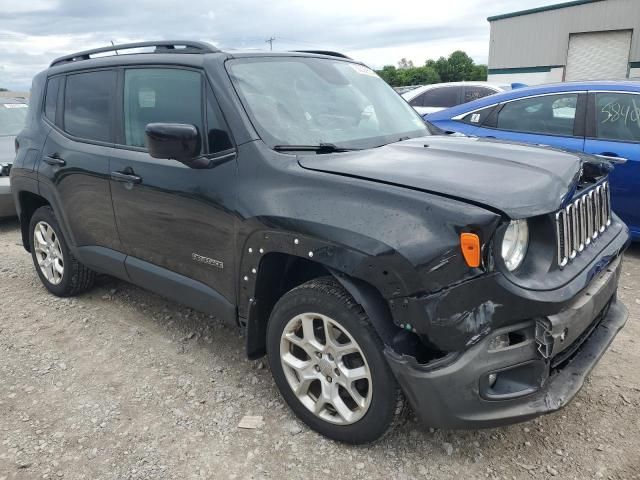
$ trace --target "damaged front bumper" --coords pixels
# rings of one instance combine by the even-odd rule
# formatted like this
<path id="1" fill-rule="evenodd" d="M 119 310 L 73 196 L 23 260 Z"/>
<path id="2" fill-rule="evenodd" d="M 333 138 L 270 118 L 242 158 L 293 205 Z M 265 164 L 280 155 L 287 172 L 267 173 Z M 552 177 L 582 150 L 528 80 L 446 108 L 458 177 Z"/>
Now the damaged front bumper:
<path id="1" fill-rule="evenodd" d="M 626 321 L 628 311 L 616 299 L 616 291 L 621 268 L 621 257 L 617 257 L 590 282 L 588 287 L 578 295 L 560 312 L 496 329 L 459 355 L 452 354 L 430 363 L 420 364 L 411 356 L 399 354 L 390 347 L 386 348 L 385 353 L 390 366 L 418 417 L 427 425 L 442 428 L 483 428 L 524 421 L 542 414 L 555 411 L 567 405 L 581 388 L 586 377 L 604 353 Z"/>

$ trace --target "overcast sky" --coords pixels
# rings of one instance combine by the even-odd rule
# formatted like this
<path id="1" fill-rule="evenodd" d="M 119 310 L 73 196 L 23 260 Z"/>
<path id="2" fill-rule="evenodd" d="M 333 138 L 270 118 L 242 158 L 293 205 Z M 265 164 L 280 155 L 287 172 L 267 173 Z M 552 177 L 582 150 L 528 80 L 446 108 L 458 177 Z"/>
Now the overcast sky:
<path id="1" fill-rule="evenodd" d="M 164 39 L 187 39 L 208 41 L 223 49 L 269 49 L 264 40 L 274 35 L 274 50 L 309 49 L 326 49 L 342 51 L 374 68 L 396 63 L 403 56 L 421 65 L 426 59 L 447 55 L 458 48 L 464 50 L 478 62 L 487 63 L 489 28 L 487 16 L 555 3 L 547 0 L 406 0 L 402 1 L 356 0 L 197 0 L 180 1 L 150 0 L 0 0 L 0 86 L 16 90 L 28 90 L 33 74 L 45 68 L 52 59 L 63 54 L 106 45 L 112 40 L 116 43 Z"/>

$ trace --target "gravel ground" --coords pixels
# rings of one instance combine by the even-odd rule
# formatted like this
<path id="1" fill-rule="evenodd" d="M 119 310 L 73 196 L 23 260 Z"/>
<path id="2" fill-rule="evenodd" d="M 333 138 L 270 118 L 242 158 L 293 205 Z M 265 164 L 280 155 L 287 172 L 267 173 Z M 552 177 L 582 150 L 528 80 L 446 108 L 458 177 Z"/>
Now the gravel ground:
<path id="1" fill-rule="evenodd" d="M 0 387 L 0 480 L 50 478 L 97 479 L 187 479 L 220 478 L 227 479 L 424 478 L 576 478 L 640 479 L 640 247 L 633 247 L 627 256 L 619 295 L 630 310 L 630 320 L 573 403 L 562 411 L 527 423 L 498 429 L 463 432 L 423 428 L 413 419 L 382 442 L 366 447 L 349 447 L 324 439 L 297 421 L 282 401 L 263 362 L 249 362 L 243 355 L 244 343 L 237 330 L 220 325 L 215 320 L 123 282 L 102 276 L 93 290 L 75 299 L 59 299 L 48 294 L 35 275 L 30 256 L 22 249 L 16 221 L 0 222 Z M 237 428 L 244 415 L 261 415 L 265 423 L 254 431 Z"/>

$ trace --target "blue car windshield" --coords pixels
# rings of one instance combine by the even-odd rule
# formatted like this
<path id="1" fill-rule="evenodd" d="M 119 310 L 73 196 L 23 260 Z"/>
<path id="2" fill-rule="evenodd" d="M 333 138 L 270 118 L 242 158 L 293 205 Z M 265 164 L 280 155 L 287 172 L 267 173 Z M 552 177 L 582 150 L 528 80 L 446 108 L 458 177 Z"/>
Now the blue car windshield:
<path id="1" fill-rule="evenodd" d="M 308 57 L 257 57 L 233 59 L 227 62 L 227 69 L 242 102 L 261 138 L 271 146 L 332 144 L 341 148 L 371 148 L 403 139 L 429 135 L 429 130 L 421 118 L 396 92 L 368 67 L 349 61 Z"/>

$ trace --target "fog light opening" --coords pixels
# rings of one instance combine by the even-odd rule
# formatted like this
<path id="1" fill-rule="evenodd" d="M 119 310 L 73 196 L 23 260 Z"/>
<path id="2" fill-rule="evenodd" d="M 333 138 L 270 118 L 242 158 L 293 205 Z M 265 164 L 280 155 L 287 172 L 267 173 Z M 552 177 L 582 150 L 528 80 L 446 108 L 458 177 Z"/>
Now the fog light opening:
<path id="1" fill-rule="evenodd" d="M 508 334 L 501 334 L 503 335 L 498 335 L 491 340 L 489 346 L 489 350 L 499 350 L 508 347 L 510 344 L 510 339 Z"/>

